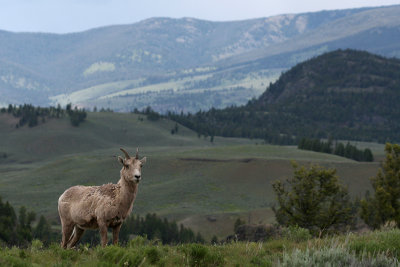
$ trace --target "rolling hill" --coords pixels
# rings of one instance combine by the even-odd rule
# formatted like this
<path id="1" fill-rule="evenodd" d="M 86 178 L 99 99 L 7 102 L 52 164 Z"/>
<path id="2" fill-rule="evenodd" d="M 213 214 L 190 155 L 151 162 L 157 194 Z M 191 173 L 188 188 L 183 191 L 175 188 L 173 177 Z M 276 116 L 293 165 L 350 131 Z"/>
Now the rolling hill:
<path id="1" fill-rule="evenodd" d="M 2 93 L 1 104 L 20 104 L 28 102 L 36 105 L 65 104 L 70 102 L 86 108 L 101 107 L 122 111 L 128 111 L 150 105 L 157 111 L 193 111 L 224 107 L 234 104 L 245 104 L 249 99 L 261 95 L 269 83 L 275 81 L 281 72 L 308 58 L 339 48 L 361 49 L 391 57 L 400 56 L 399 33 L 400 21 L 398 17 L 400 6 L 327 11 L 311 13 L 283 15 L 242 21 L 220 22 L 203 21 L 191 18 L 174 19 L 166 18 L 153 18 L 129 25 L 110 26 L 72 34 L 20 33 L 0 31 L 0 89 Z"/>
<path id="2" fill-rule="evenodd" d="M 378 142 L 399 141 L 398 133 L 400 128 L 399 112 L 400 108 L 400 60 L 393 58 L 387 58 L 365 52 L 353 50 L 337 50 L 319 56 L 299 64 L 282 74 L 275 83 L 271 83 L 267 90 L 257 99 L 250 100 L 247 105 L 222 109 L 215 109 L 205 112 L 199 112 L 193 115 L 171 115 L 173 119 L 203 134 L 209 135 L 263 138 L 270 142 L 281 143 L 294 143 L 293 138 L 298 137 L 330 138 L 349 140 L 366 140 Z"/>
<path id="3" fill-rule="evenodd" d="M 7 155 L 0 157 L 0 196 L 16 207 L 23 205 L 39 214 L 44 214 L 52 221 L 58 224 L 57 199 L 64 190 L 73 185 L 99 185 L 110 182 L 118 182 L 120 166 L 115 156 L 120 155 L 119 147 L 123 147 L 129 152 L 135 151 L 138 145 L 141 156 L 147 156 L 147 162 L 143 169 L 143 176 L 133 213 L 138 214 L 156 213 L 182 223 L 202 233 L 209 239 L 215 233 L 221 238 L 232 233 L 233 223 L 238 217 L 254 223 L 275 221 L 270 206 L 276 201 L 270 183 L 277 179 L 285 179 L 292 175 L 291 159 L 303 164 L 316 163 L 329 167 L 337 168 L 341 181 L 348 186 L 352 195 L 362 196 L 370 186 L 369 178 L 376 174 L 383 151 L 383 145 L 357 143 L 358 147 L 368 146 L 372 149 L 377 162 L 361 163 L 337 156 L 301 150 L 293 146 L 275 146 L 263 144 L 262 140 L 256 140 L 215 137 L 213 142 L 178 124 L 177 134 L 171 134 L 171 129 L 175 128 L 175 122 L 165 119 L 154 121 L 147 120 L 144 115 L 101 112 L 90 112 L 86 121 L 78 127 L 71 126 L 67 118 L 52 119 L 31 129 L 27 126 L 15 128 L 16 119 L 6 114 L 0 114 L 0 155 Z"/>

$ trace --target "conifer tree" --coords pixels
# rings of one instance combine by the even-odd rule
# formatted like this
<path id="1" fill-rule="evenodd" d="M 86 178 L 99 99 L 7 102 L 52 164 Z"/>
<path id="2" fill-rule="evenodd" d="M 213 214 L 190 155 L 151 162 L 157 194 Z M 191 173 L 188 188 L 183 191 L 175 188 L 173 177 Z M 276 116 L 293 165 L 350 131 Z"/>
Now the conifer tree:
<path id="1" fill-rule="evenodd" d="M 386 157 L 376 177 L 371 178 L 371 181 L 374 192 L 374 196 L 367 195 L 361 202 L 361 218 L 370 226 L 374 228 L 378 228 L 387 222 L 392 221 L 396 222 L 397 226 L 400 227 L 400 145 L 387 143 L 385 147 Z"/>
<path id="2" fill-rule="evenodd" d="M 276 181 L 273 184 L 273 188 L 277 196 L 279 207 L 274 209 L 276 218 L 279 224 L 286 226 L 298 226 L 308 229 L 315 235 L 322 234 L 329 232 L 343 230 L 348 226 L 353 225 L 355 221 L 353 205 L 346 188 L 340 184 L 335 169 L 326 169 L 317 165 L 313 165 L 308 168 L 303 166 L 299 167 L 296 163 L 293 163 L 294 170 L 294 174 L 293 178 L 288 178 L 286 182 Z"/>

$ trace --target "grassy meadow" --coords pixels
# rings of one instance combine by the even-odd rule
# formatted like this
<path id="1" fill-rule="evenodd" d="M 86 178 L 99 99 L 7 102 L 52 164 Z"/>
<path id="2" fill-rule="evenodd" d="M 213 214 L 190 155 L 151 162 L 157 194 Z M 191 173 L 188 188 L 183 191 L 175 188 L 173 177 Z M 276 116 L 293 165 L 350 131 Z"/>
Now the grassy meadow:
<path id="1" fill-rule="evenodd" d="M 143 180 L 140 185 L 133 212 L 139 214 L 156 213 L 160 216 L 176 221 L 202 233 L 208 240 L 215 234 L 220 240 L 233 232 L 233 223 L 239 217 L 250 223 L 268 223 L 275 222 L 271 207 L 276 199 L 270 183 L 277 179 L 286 179 L 294 173 L 290 162 L 294 160 L 302 164 L 316 163 L 336 169 L 341 181 L 346 185 L 353 196 L 363 196 L 366 190 L 371 188 L 369 178 L 376 175 L 380 163 L 376 161 L 371 163 L 362 163 L 332 155 L 300 150 L 292 146 L 279 146 L 265 145 L 262 140 L 255 140 L 215 137 L 213 144 L 209 138 L 200 137 L 194 132 L 179 125 L 177 134 L 171 134 L 171 129 L 175 128 L 175 122 L 166 120 L 150 121 L 143 115 L 124 113 L 90 112 L 86 121 L 78 127 L 71 126 L 67 118 L 50 120 L 33 128 L 25 127 L 15 129 L 16 119 L 5 114 L 0 115 L 0 155 L 5 153 L 7 157 L 0 158 L 0 196 L 16 207 L 23 205 L 39 214 L 43 214 L 52 221 L 58 223 L 57 200 L 64 190 L 74 185 L 99 185 L 110 182 L 117 183 L 121 166 L 115 157 L 122 154 L 119 150 L 120 146 L 133 154 L 138 146 L 140 151 L 140 156 L 147 156 L 147 162 L 143 169 Z M 378 160 L 383 157 L 383 145 L 363 143 L 359 146 L 370 146 Z"/>

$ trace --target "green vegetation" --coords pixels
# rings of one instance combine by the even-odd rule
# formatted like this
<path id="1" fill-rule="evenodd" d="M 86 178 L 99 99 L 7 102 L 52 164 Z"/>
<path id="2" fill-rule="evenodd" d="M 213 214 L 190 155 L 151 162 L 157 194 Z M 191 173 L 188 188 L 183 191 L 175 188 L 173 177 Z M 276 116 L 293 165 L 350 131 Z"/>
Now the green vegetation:
<path id="1" fill-rule="evenodd" d="M 71 107 L 73 105 L 69 104 L 66 107 L 66 112 L 70 118 L 71 124 L 76 127 L 78 127 L 80 123 L 84 121 L 86 118 L 87 114 L 85 110 L 79 110 L 76 106 L 73 110 Z"/>
<path id="2" fill-rule="evenodd" d="M 57 119 L 51 119 L 35 127 L 25 127 L 15 128 L 18 119 L 7 113 L 0 114 L 0 155 L 7 155 L 0 157 L 0 195 L 15 207 L 25 206 L 29 210 L 33 210 L 39 215 L 44 215 L 49 222 L 57 221 L 58 217 L 56 200 L 68 188 L 74 185 L 99 185 L 118 181 L 120 167 L 115 157 L 119 152 L 119 147 L 124 147 L 128 152 L 135 151 L 137 146 L 141 156 L 147 156 L 148 162 L 143 170 L 143 178 L 132 214 L 144 216 L 149 213 L 155 213 L 160 217 L 176 222 L 192 229 L 195 233 L 199 232 L 208 242 L 215 234 L 219 240 L 233 233 L 233 224 L 238 217 L 245 219 L 246 223 L 273 223 L 275 219 L 271 208 L 276 199 L 270 183 L 278 179 L 283 180 L 293 175 L 290 160 L 295 160 L 301 164 L 310 162 L 336 169 L 341 182 L 347 185 L 351 196 L 363 196 L 366 190 L 372 190 L 368 178 L 378 172 L 380 158 L 384 157 L 383 144 L 359 143 L 361 148 L 371 147 L 378 162 L 360 163 L 338 156 L 310 151 L 300 150 L 293 146 L 276 146 L 264 144 L 262 140 L 256 140 L 215 137 L 212 144 L 209 137 L 205 138 L 179 124 L 179 131 L 172 135 L 170 130 L 175 128 L 176 123 L 163 117 L 156 121 L 147 120 L 144 114 L 101 112 L 88 112 L 86 120 L 78 127 L 73 127 L 67 116 Z M 207 219 L 211 216 L 217 220 L 213 221 Z"/>
<path id="3" fill-rule="evenodd" d="M 138 235 L 146 237 L 151 240 L 160 240 L 164 244 L 194 243 L 203 243 L 205 242 L 203 238 L 200 233 L 195 234 L 192 230 L 185 227 L 181 224 L 178 228 L 177 222 L 168 222 L 167 218 L 161 219 L 155 214 L 147 214 L 144 218 L 139 216 L 133 216 L 128 217 L 121 228 L 120 237 L 121 242 L 128 242 L 131 235 Z"/>
<path id="4" fill-rule="evenodd" d="M 40 123 L 44 123 L 47 120 L 51 118 L 62 118 L 65 114 L 65 110 L 63 110 L 59 104 L 57 108 L 53 107 L 45 108 L 39 107 L 35 107 L 29 104 L 25 104 L 20 106 L 14 106 L 10 104 L 7 108 L 1 108 L 0 111 L 2 114 L 6 113 L 11 114 L 15 117 L 20 119 L 15 126 L 16 128 L 21 127 L 27 124 L 30 128 L 36 126 Z"/>
<path id="5" fill-rule="evenodd" d="M 297 145 L 299 149 L 309 150 L 331 154 L 333 154 L 344 157 L 352 159 L 359 161 L 371 162 L 374 160 L 373 155 L 371 149 L 367 148 L 363 150 L 357 149 L 357 147 L 347 142 L 346 146 L 340 142 L 335 142 L 335 145 L 333 149 L 333 145 L 332 140 L 329 139 L 327 142 L 322 141 L 318 139 L 314 139 L 302 138 Z"/>
<path id="6" fill-rule="evenodd" d="M 41 215 L 39 221 L 35 223 L 36 215 L 34 212 L 28 212 L 24 206 L 20 207 L 18 217 L 17 217 L 14 209 L 9 202 L 3 203 L 0 196 L 0 246 L 2 245 L 11 247 L 15 245 L 25 247 L 35 238 L 47 246 L 52 242 L 60 241 L 60 233 L 54 231 L 43 215 Z M 121 243 L 125 244 L 130 240 L 132 236 L 142 236 L 151 240 L 158 240 L 165 244 L 200 243 L 206 242 L 200 233 L 195 234 L 191 229 L 185 227 L 181 224 L 178 229 L 177 222 L 169 222 L 166 218 L 162 219 L 155 214 L 147 214 L 144 218 L 139 216 L 132 215 L 125 220 L 120 232 L 119 237 Z M 80 242 L 84 244 L 95 246 L 100 244 L 98 231 L 87 231 Z"/>
<path id="7" fill-rule="evenodd" d="M 65 111 L 59 104 L 56 108 L 54 107 L 35 107 L 29 104 L 26 104 L 18 106 L 14 106 L 10 104 L 7 109 L 3 108 L 0 109 L 0 113 L 6 113 L 11 114 L 15 117 L 19 119 L 18 123 L 14 126 L 17 128 L 24 126 L 26 123 L 30 127 L 36 126 L 40 123 L 45 123 L 49 119 L 58 119 L 64 117 L 66 113 L 70 118 L 71 124 L 77 127 L 80 123 L 84 121 L 87 115 L 86 110 L 79 110 L 76 106 L 73 110 L 71 104 L 67 105 Z"/>
<path id="8" fill-rule="evenodd" d="M 16 245 L 24 247 L 31 242 L 33 238 L 41 240 L 47 244 L 54 240 L 54 232 L 51 231 L 50 226 L 46 219 L 42 215 L 39 221 L 35 227 L 31 226 L 37 215 L 33 212 L 28 212 L 24 206 L 20 207 L 19 212 L 17 217 L 14 209 L 9 202 L 3 203 L 0 196 L 0 245 L 6 245 L 11 246 Z"/>
<path id="9" fill-rule="evenodd" d="M 374 195 L 370 196 L 368 192 L 365 199 L 361 201 L 362 209 L 361 216 L 368 225 L 376 229 L 387 223 L 394 222 L 398 227 L 400 224 L 400 207 L 399 203 L 400 197 L 400 145 L 387 143 L 385 147 L 386 157 L 381 169 L 380 168 L 376 177 L 370 179 L 374 190 Z"/>
<path id="10" fill-rule="evenodd" d="M 53 244 L 48 248 L 43 248 L 43 244 L 35 239 L 28 248 L 24 249 L 15 247 L 11 248 L 0 248 L 0 266 L 30 266 L 34 265 L 47 266 L 170 266 L 322 266 L 399 266 L 398 258 L 400 254 L 400 230 L 393 229 L 367 233 L 362 235 L 350 234 L 340 236 L 291 241 L 285 238 L 280 238 L 261 243 L 249 242 L 238 242 L 215 245 L 188 244 L 180 245 L 164 245 L 138 237 L 130 241 L 125 247 L 113 246 L 89 248 L 83 245 L 75 250 L 65 250 L 60 248 L 58 244 Z"/>
<path id="11" fill-rule="evenodd" d="M 353 206 L 346 188 L 340 184 L 335 169 L 325 169 L 317 165 L 313 165 L 308 168 L 293 163 L 294 171 L 294 176 L 290 178 L 284 183 L 278 180 L 273 183 L 273 188 L 277 196 L 278 207 L 274 210 L 277 222 L 281 225 L 286 226 L 298 226 L 308 229 L 315 235 L 324 235 L 330 232 L 344 231 L 355 225 L 355 218 L 357 211 Z"/>
<path id="12" fill-rule="evenodd" d="M 221 109 L 212 109 L 206 112 L 200 111 L 194 114 L 169 114 L 170 118 L 204 135 L 213 135 L 229 137 L 259 138 L 274 144 L 297 144 L 297 138 L 303 137 L 320 139 L 329 137 L 339 140 L 352 140 L 381 142 L 394 141 L 399 141 L 397 133 L 400 128 L 400 96 L 398 88 L 400 87 L 400 60 L 394 58 L 390 59 L 364 52 L 352 50 L 339 50 L 327 53 L 299 64 L 281 75 L 275 83 L 271 83 L 266 91 L 257 99 L 253 99 L 244 106 Z"/>
<path id="13" fill-rule="evenodd" d="M 271 223 L 275 221 L 271 209 L 274 202 L 274 192 L 270 182 L 278 179 L 282 182 L 293 174 L 290 168 L 290 160 L 296 160 L 302 164 L 310 162 L 324 167 L 298 167 L 293 175 L 300 180 L 310 181 L 321 176 L 327 180 L 325 184 L 314 182 L 320 187 L 312 191 L 321 207 L 309 200 L 310 206 L 320 208 L 330 205 L 332 214 L 337 211 L 346 218 L 348 210 L 351 196 L 361 196 L 370 186 L 367 177 L 378 170 L 379 162 L 360 163 L 335 155 L 302 150 L 292 146 L 275 146 L 263 144 L 262 140 L 231 139 L 215 136 L 213 143 L 185 127 L 163 117 L 153 120 L 149 119 L 149 114 L 124 114 L 108 112 L 88 112 L 85 123 L 74 128 L 66 117 L 48 121 L 35 127 L 15 127 L 16 118 L 6 112 L 0 115 L 0 130 L 1 150 L 8 156 L 0 159 L 0 193 L 15 206 L 23 206 L 47 217 L 40 218 L 35 226 L 25 211 L 15 219 L 23 218 L 20 224 L 37 230 L 36 238 L 46 240 L 41 235 L 50 229 L 46 221 L 55 221 L 57 217 L 56 199 L 67 188 L 75 184 L 93 185 L 117 181 L 119 168 L 115 157 L 120 145 L 132 152 L 139 145 L 140 154 L 148 157 L 149 161 L 143 171 L 143 178 L 134 207 L 134 216 L 126 222 L 123 247 L 91 248 L 83 244 L 76 250 L 63 250 L 55 243 L 44 249 L 50 241 L 42 242 L 35 239 L 27 249 L 13 248 L 0 248 L 0 265 L 30 265 L 34 264 L 51 265 L 121 265 L 125 264 L 147 266 L 151 265 L 172 266 L 238 266 L 254 265 L 269 266 L 291 261 L 298 262 L 307 257 L 316 262 L 329 259 L 332 263 L 352 262 L 359 264 L 397 263 L 398 243 L 393 237 L 400 237 L 398 230 L 392 230 L 368 233 L 363 236 L 351 235 L 312 239 L 309 235 L 317 233 L 316 228 L 292 224 L 282 230 L 282 234 L 263 243 L 241 243 L 223 244 L 223 240 L 232 233 L 236 220 L 238 226 L 245 223 Z M 321 211 L 320 216 L 314 216 L 317 227 L 322 226 L 322 231 L 331 233 L 342 229 L 343 224 L 335 225 L 330 228 L 324 219 L 327 213 Z M 377 159 L 383 157 L 383 145 L 373 144 L 372 148 Z M 127 235 L 138 235 L 147 235 L 151 242 L 141 237 L 128 241 Z M 161 243 L 176 243 L 187 241 L 201 244 L 162 245 Z M 88 235 L 82 244 L 95 242 L 95 235 Z M 321 190 L 332 193 L 323 199 Z M 348 187 L 349 193 L 342 189 L 345 182 Z M 165 233 L 177 233 L 178 238 Z M 214 245 L 202 245 L 212 240 Z M 179 131 L 171 134 L 178 124 Z M 361 147 L 372 145 L 363 143 Z M 337 169 L 338 177 L 332 169 Z M 311 198 L 303 197 L 306 202 Z M 55 230 L 56 224 L 50 227 Z"/>

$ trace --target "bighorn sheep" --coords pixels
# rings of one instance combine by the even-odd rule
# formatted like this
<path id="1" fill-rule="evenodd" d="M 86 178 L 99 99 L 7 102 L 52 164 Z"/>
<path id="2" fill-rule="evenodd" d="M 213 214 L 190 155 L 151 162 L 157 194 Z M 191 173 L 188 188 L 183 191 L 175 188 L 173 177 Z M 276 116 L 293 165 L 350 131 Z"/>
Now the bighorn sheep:
<path id="1" fill-rule="evenodd" d="M 107 228 L 112 228 L 113 232 L 113 244 L 117 244 L 119 232 L 123 221 L 131 212 L 138 188 L 138 184 L 141 179 L 141 170 L 142 166 L 146 161 L 146 157 L 140 160 L 138 156 L 138 148 L 135 158 L 131 158 L 127 152 L 121 148 L 121 150 L 125 155 L 125 159 L 119 156 L 118 159 L 123 166 L 120 172 L 120 179 L 117 184 L 107 184 L 100 186 L 74 186 L 66 190 L 60 197 L 58 201 L 58 209 L 62 227 L 62 240 L 61 247 L 68 248 L 74 247 L 79 240 L 86 229 L 99 229 L 101 237 L 101 243 L 103 247 L 107 245 Z"/>

